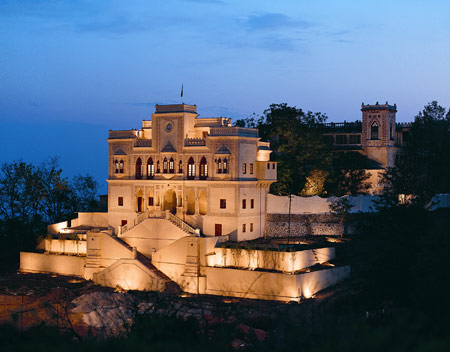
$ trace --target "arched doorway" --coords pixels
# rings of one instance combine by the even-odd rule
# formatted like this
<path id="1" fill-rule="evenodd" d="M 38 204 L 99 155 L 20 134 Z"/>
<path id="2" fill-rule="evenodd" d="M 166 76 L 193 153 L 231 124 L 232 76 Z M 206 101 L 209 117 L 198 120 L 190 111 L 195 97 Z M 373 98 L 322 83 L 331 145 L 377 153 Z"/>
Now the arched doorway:
<path id="1" fill-rule="evenodd" d="M 136 211 L 139 213 L 143 211 L 143 194 L 141 189 L 139 189 L 136 194 L 136 199 L 137 203 L 136 206 Z"/>
<path id="2" fill-rule="evenodd" d="M 164 197 L 163 210 L 169 210 L 172 214 L 176 214 L 176 209 L 177 203 L 176 194 L 174 190 L 170 189 L 164 193 Z"/>
<path id="3" fill-rule="evenodd" d="M 195 196 L 193 190 L 189 190 L 188 192 L 187 203 L 187 214 L 190 215 L 194 214 L 195 212 Z"/>

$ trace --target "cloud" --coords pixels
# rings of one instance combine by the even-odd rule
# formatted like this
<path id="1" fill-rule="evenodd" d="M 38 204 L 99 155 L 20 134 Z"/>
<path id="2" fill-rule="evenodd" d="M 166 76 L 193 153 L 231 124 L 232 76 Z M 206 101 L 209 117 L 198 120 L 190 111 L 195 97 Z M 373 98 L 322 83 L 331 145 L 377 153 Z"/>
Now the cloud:
<path id="1" fill-rule="evenodd" d="M 149 31 L 154 29 L 157 27 L 154 21 L 141 19 L 132 19 L 124 17 L 112 17 L 114 18 L 103 19 L 99 19 L 86 22 L 76 24 L 75 29 L 81 32 L 103 32 L 117 34 L 123 34 L 135 32 Z"/>
<path id="2" fill-rule="evenodd" d="M 304 41 L 300 38 L 290 37 L 276 34 L 272 33 L 273 34 L 262 36 L 258 36 L 254 38 L 250 38 L 247 36 L 243 36 L 235 38 L 231 38 L 225 41 L 223 41 L 219 44 L 232 48 L 241 49 L 257 49 L 266 50 L 272 52 L 280 52 L 294 51 L 298 49 L 299 43 Z"/>
<path id="3" fill-rule="evenodd" d="M 266 13 L 262 14 L 255 14 L 250 16 L 245 20 L 243 22 L 245 26 L 248 30 L 254 31 L 267 30 L 275 30 L 289 28 L 305 29 L 310 27 L 312 24 L 304 20 L 294 19 L 286 15 L 278 13 Z"/>

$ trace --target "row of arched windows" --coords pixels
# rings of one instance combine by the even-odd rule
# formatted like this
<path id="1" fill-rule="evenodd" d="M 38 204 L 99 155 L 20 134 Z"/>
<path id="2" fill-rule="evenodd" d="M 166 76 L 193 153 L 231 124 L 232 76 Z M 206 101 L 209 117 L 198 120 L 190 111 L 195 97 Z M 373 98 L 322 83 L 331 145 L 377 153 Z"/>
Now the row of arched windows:
<path id="1" fill-rule="evenodd" d="M 159 159 L 155 163 L 151 157 L 147 161 L 146 178 L 151 179 L 155 177 L 155 173 L 174 174 L 175 172 L 175 161 L 172 157 L 170 158 L 165 157 L 162 162 L 162 169 Z M 206 157 L 202 157 L 200 161 L 199 168 L 199 179 L 207 179 L 208 175 L 208 165 Z M 187 177 L 189 179 L 194 179 L 196 175 L 196 168 L 194 158 L 190 157 L 187 164 L 188 168 Z M 135 166 L 135 175 L 136 179 L 142 179 L 144 175 L 144 170 L 142 160 L 141 158 L 137 158 Z M 224 162 L 220 161 L 219 166 L 224 174 L 228 172 L 228 168 L 226 159 L 224 159 Z M 183 165 L 182 160 L 179 160 L 178 165 L 178 173 L 183 173 Z"/>

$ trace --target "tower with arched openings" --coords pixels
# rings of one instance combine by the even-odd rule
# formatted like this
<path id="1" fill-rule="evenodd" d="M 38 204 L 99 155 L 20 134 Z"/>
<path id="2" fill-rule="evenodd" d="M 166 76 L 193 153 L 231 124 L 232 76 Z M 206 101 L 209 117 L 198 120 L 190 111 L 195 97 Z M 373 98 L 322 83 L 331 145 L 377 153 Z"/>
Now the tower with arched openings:
<path id="1" fill-rule="evenodd" d="M 371 159 L 377 162 L 384 168 L 394 166 L 395 158 L 398 148 L 396 145 L 396 116 L 397 108 L 396 104 L 390 106 L 388 102 L 381 104 L 377 103 L 372 105 L 362 103 L 361 107 L 362 115 L 361 146 L 366 155 Z"/>

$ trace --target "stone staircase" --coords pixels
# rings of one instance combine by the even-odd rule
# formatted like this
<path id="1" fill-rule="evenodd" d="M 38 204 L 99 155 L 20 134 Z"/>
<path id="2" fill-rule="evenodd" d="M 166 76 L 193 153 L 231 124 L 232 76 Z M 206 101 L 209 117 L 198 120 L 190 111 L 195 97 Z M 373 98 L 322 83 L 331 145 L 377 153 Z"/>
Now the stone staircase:
<path id="1" fill-rule="evenodd" d="M 132 247 L 120 238 L 116 236 L 108 235 L 114 240 L 135 254 L 135 259 L 139 261 L 157 276 L 164 281 L 165 285 L 164 293 L 179 294 L 183 292 L 177 283 L 172 280 L 166 275 L 155 267 L 151 262 L 151 259 L 142 254 L 141 252 L 137 251 L 136 247 Z"/>

